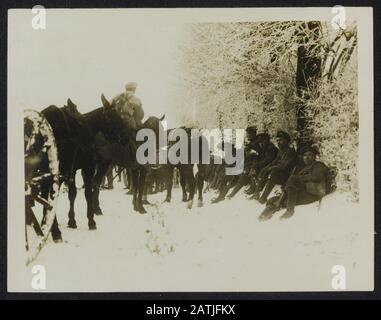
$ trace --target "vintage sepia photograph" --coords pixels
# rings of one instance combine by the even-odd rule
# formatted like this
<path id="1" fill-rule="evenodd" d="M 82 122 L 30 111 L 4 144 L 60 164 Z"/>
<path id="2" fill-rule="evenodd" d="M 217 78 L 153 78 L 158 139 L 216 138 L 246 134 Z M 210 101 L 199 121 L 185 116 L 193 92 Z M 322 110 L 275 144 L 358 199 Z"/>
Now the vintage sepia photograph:
<path id="1" fill-rule="evenodd" d="M 372 291 L 374 287 L 373 36 L 372 8 L 339 6 L 319 8 L 117 9 L 54 9 L 37 6 L 29 9 L 10 9 L 8 15 L 8 291 L 13 292 L 253 292 Z"/>

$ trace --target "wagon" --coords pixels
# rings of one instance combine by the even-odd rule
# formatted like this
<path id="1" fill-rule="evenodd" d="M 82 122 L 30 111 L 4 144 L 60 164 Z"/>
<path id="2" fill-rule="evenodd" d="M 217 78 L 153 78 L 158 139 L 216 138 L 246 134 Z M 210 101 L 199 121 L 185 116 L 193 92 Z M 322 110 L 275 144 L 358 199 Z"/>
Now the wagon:
<path id="1" fill-rule="evenodd" d="M 49 237 L 52 226 L 55 220 L 57 201 L 59 193 L 59 163 L 56 143 L 51 126 L 49 124 L 42 114 L 33 110 L 25 110 L 24 115 L 24 148 L 25 170 L 25 231 L 26 261 L 27 265 L 34 261 L 44 246 Z"/>

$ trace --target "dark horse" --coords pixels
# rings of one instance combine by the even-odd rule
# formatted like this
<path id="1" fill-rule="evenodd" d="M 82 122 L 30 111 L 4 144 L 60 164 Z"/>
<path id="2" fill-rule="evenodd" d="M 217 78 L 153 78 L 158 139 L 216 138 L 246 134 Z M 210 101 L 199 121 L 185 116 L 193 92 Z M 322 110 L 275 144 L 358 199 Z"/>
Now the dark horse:
<path id="1" fill-rule="evenodd" d="M 202 135 L 196 136 L 191 136 L 191 128 L 180 127 L 187 132 L 188 140 L 187 147 L 188 145 L 188 164 L 184 164 L 180 163 L 175 165 L 167 164 L 160 167 L 160 171 L 166 182 L 166 187 L 167 193 L 164 202 L 171 202 L 174 171 L 174 167 L 178 168 L 180 184 L 182 189 L 182 201 L 187 203 L 187 208 L 190 209 L 193 207 L 193 201 L 196 191 L 198 192 L 198 207 L 203 207 L 203 190 L 208 164 L 202 164 L 202 156 L 205 151 L 209 157 L 210 151 L 209 144 L 206 138 Z M 192 150 L 191 148 L 192 144 L 197 144 L 199 157 L 195 163 L 192 163 L 191 154 Z M 173 134 L 177 129 L 171 129 L 166 132 L 169 135 Z M 195 165 L 197 165 L 197 172 L 195 176 L 193 170 Z M 176 142 L 170 142 L 168 147 L 170 147 Z"/>
<path id="2" fill-rule="evenodd" d="M 116 165 L 127 169 L 131 169 L 132 174 L 133 196 L 133 206 L 134 210 L 140 213 L 147 213 L 143 205 L 143 198 L 147 173 L 150 169 L 150 165 L 140 165 L 136 159 L 136 152 L 141 142 L 136 140 L 136 134 L 138 129 L 150 129 L 155 133 L 156 139 L 156 144 L 158 147 L 159 141 L 159 134 L 161 123 L 165 116 L 163 115 L 160 119 L 153 116 L 149 117 L 142 125 L 137 128 L 133 129 L 129 126 L 125 125 L 125 128 L 123 132 L 119 132 L 119 137 L 117 140 L 107 137 L 104 141 L 104 145 L 100 150 L 103 166 L 108 167 L 111 165 Z M 101 183 L 101 179 L 96 179 L 95 184 L 95 188 L 97 191 L 94 195 L 94 205 L 99 208 L 99 188 Z M 106 109 L 112 109 L 115 107 L 103 97 L 102 100 Z"/>
<path id="3" fill-rule="evenodd" d="M 76 105 L 68 99 L 67 105 L 61 108 L 52 105 L 46 108 L 41 112 L 47 120 L 52 128 L 56 142 L 58 151 L 59 167 L 60 176 L 62 177 L 61 182 L 66 181 L 68 185 L 68 195 L 70 203 L 68 228 L 77 228 L 75 217 L 74 204 L 77 192 L 75 184 L 75 174 L 78 169 L 82 169 L 85 191 L 85 196 L 87 204 L 87 211 L 88 225 L 90 230 L 96 229 L 96 223 L 94 219 L 94 214 L 100 214 L 101 210 L 97 201 L 99 192 L 99 185 L 108 168 L 108 163 L 101 158 L 97 149 L 95 138 L 97 133 L 102 133 L 105 137 L 117 138 L 119 134 L 125 130 L 126 123 L 119 111 L 111 105 L 107 104 L 92 111 L 81 115 L 77 110 Z M 60 239 L 61 235 L 56 219 L 52 227 L 52 235 L 54 239 Z M 105 100 L 102 94 L 102 101 Z"/>

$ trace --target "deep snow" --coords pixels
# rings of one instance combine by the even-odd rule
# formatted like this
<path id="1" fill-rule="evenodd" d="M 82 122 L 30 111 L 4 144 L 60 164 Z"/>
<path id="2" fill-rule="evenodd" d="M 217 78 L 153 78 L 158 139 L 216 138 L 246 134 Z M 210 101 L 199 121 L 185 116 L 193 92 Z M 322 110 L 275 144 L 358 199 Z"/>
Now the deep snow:
<path id="1" fill-rule="evenodd" d="M 50 238 L 34 264 L 45 265 L 47 278 L 47 291 L 250 291 L 331 290 L 332 269 L 333 265 L 343 265 L 347 271 L 347 290 L 366 288 L 369 284 L 368 278 L 371 271 L 364 259 L 369 259 L 369 233 L 363 223 L 359 205 L 348 200 L 345 194 L 335 194 L 326 196 L 319 211 L 316 204 L 297 207 L 295 216 L 285 222 L 279 219 L 281 211 L 268 221 L 260 223 L 257 219 L 263 207 L 254 201 L 248 201 L 242 191 L 233 199 L 214 204 L 210 204 L 210 199 L 215 196 L 214 191 L 204 194 L 204 208 L 197 208 L 197 200 L 192 210 L 186 209 L 185 203 L 181 202 L 180 189 L 174 189 L 172 203 L 162 203 L 165 197 L 164 193 L 148 196 L 153 206 L 145 206 L 149 214 L 141 215 L 132 210 L 131 195 L 126 195 L 120 183 L 114 183 L 114 190 L 101 190 L 100 201 L 105 215 L 96 217 L 97 231 L 89 231 L 87 227 L 86 209 L 83 189 L 79 190 L 76 203 L 76 216 L 78 229 L 74 230 L 66 228 L 69 203 L 65 192 L 60 194 L 57 213 L 64 240 L 62 244 L 54 244 Z"/>

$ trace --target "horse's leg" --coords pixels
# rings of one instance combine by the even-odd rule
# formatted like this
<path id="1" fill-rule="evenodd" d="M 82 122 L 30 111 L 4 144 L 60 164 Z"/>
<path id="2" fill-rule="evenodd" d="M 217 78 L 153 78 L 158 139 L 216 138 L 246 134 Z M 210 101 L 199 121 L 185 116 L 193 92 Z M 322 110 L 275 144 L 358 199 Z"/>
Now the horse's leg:
<path id="1" fill-rule="evenodd" d="M 185 167 L 181 165 L 179 169 L 180 183 L 182 190 L 182 201 L 185 202 L 189 199 L 187 198 L 186 183 L 186 171 Z"/>
<path id="2" fill-rule="evenodd" d="M 105 175 L 107 179 L 107 189 L 111 189 L 115 188 L 113 186 L 113 174 L 114 170 L 112 169 L 114 169 L 112 165 L 110 164 L 108 167 L 108 169 L 105 174 Z"/>
<path id="3" fill-rule="evenodd" d="M 165 184 L 167 192 L 167 193 L 166 197 L 164 201 L 167 202 L 171 202 L 172 191 L 173 185 L 174 172 L 174 168 L 168 166 L 168 174 L 165 174 L 166 179 L 165 180 Z"/>
<path id="4" fill-rule="evenodd" d="M 131 192 L 132 190 L 133 200 L 133 209 L 136 211 L 138 211 L 137 205 L 137 201 L 138 187 L 137 189 L 139 174 L 137 169 L 131 171 L 131 180 L 132 186 L 130 190 Z"/>
<path id="5" fill-rule="evenodd" d="M 148 179 L 148 177 L 147 177 L 148 183 L 146 183 L 146 188 L 148 191 L 148 187 L 149 185 L 150 192 L 151 194 L 155 194 L 159 192 L 159 179 L 157 171 L 161 169 L 156 169 L 158 170 L 154 170 L 150 172 L 151 179 Z"/>
<path id="6" fill-rule="evenodd" d="M 205 171 L 204 182 L 206 182 L 206 186 L 203 192 L 203 193 L 207 193 L 210 189 L 210 184 L 211 176 L 211 172 L 210 174 L 211 169 L 210 165 L 207 167 L 205 167 Z"/>
<path id="7" fill-rule="evenodd" d="M 75 218 L 75 214 L 74 205 L 77 193 L 77 191 L 75 181 L 75 173 L 76 172 L 72 173 L 72 178 L 69 179 L 68 184 L 68 196 L 70 204 L 70 206 L 68 216 L 69 220 L 68 223 L 68 227 L 73 229 L 77 228 L 77 226 Z"/>
<path id="8" fill-rule="evenodd" d="M 127 169 L 126 170 L 129 183 L 129 192 L 128 190 L 127 194 L 134 195 L 134 192 L 137 181 L 137 174 L 136 170 L 132 170 L 131 168 Z"/>
<path id="9" fill-rule="evenodd" d="M 204 185 L 205 173 L 205 166 L 201 164 L 198 164 L 198 171 L 196 176 L 198 195 L 198 207 L 203 207 L 203 195 L 202 193 Z"/>
<path id="10" fill-rule="evenodd" d="M 122 182 L 122 171 L 123 171 L 122 167 L 118 166 L 117 167 L 117 172 L 118 178 L 118 182 Z"/>
<path id="11" fill-rule="evenodd" d="M 143 206 L 142 200 L 145 184 L 146 172 L 147 174 L 146 169 L 142 168 L 140 168 L 139 171 L 138 181 L 137 192 L 137 206 L 138 212 L 142 214 L 146 213 L 146 211 L 144 207 Z"/>
<path id="12" fill-rule="evenodd" d="M 93 181 L 93 205 L 92 203 L 93 210 L 95 215 L 103 215 L 103 213 L 100 207 L 99 202 L 99 198 L 100 186 L 102 182 L 103 177 L 105 176 L 110 166 L 110 161 L 106 161 L 108 162 L 103 162 L 99 165 Z"/>
<path id="13" fill-rule="evenodd" d="M 191 209 L 193 206 L 193 202 L 195 191 L 195 178 L 193 172 L 193 165 L 186 165 L 185 173 L 186 181 L 187 184 L 189 189 L 189 196 L 187 206 L 188 209 Z"/>
<path id="14" fill-rule="evenodd" d="M 145 183 L 144 182 L 143 191 L 142 200 L 142 204 L 146 205 L 150 205 L 151 204 L 148 200 L 147 198 L 149 186 L 149 184 Z"/>
<path id="15" fill-rule="evenodd" d="M 144 182 L 140 182 L 141 178 L 141 173 L 142 171 L 139 167 L 139 185 L 142 189 L 138 189 L 138 198 L 141 198 L 141 204 L 144 205 L 150 205 L 150 203 L 147 198 L 148 193 L 149 194 L 153 194 L 153 184 L 155 179 L 154 174 L 152 171 L 144 171 L 146 172 L 146 176 L 145 177 Z"/>
<path id="16" fill-rule="evenodd" d="M 122 172 L 123 181 L 124 185 L 124 189 L 129 189 L 130 181 L 131 177 L 128 177 L 127 170 L 128 169 L 123 169 Z"/>
<path id="17" fill-rule="evenodd" d="M 217 166 L 215 166 L 213 173 L 212 181 L 211 185 L 212 189 L 216 189 L 218 188 L 219 174 L 219 167 Z"/>
<path id="18" fill-rule="evenodd" d="M 179 172 L 178 168 L 173 168 L 174 178 L 174 187 L 177 188 L 179 187 Z"/>
<path id="19" fill-rule="evenodd" d="M 89 167 L 83 170 L 84 174 L 85 196 L 87 204 L 87 211 L 88 225 L 90 230 L 95 230 L 96 228 L 96 223 L 94 219 L 94 213 L 92 205 L 93 205 L 93 184 L 95 169 L 93 165 L 89 163 Z"/>

